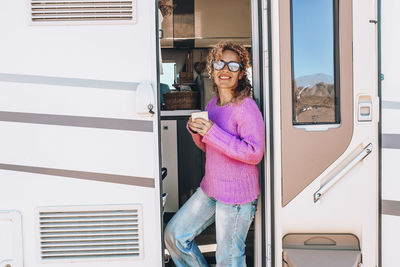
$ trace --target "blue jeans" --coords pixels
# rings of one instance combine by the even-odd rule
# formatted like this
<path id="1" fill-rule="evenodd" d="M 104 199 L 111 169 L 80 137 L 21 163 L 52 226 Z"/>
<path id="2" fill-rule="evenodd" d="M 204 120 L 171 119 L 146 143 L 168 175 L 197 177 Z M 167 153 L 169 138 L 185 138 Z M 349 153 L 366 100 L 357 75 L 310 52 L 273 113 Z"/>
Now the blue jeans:
<path id="1" fill-rule="evenodd" d="M 217 242 L 216 261 L 218 267 L 241 267 L 246 266 L 245 249 L 245 242 L 248 231 L 256 211 L 257 199 L 250 203 L 232 205 L 220 202 L 208 196 L 199 187 L 196 192 L 191 197 L 178 211 L 168 224 L 165 229 L 164 237 L 166 246 L 176 266 L 181 267 L 185 266 L 192 267 L 198 267 L 209 266 L 193 239 L 215 221 L 216 225 L 216 238 Z"/>

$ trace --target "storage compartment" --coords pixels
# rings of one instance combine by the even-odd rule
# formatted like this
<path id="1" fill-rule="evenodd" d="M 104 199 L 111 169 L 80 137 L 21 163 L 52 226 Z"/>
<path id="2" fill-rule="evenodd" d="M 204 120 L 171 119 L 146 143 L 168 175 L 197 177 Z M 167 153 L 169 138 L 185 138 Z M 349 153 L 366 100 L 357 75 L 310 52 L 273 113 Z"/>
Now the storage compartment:
<path id="1" fill-rule="evenodd" d="M 177 211 L 190 197 L 197 189 L 204 174 L 205 160 L 205 155 L 194 143 L 191 136 L 186 127 L 189 116 L 174 116 L 170 117 L 163 117 L 161 121 L 162 131 L 161 139 L 162 147 L 162 159 L 163 167 L 167 167 L 168 175 L 163 181 L 163 192 L 167 193 L 168 195 L 165 207 L 166 217 L 170 217 L 174 214 L 168 214 L 168 213 Z"/>
<path id="2" fill-rule="evenodd" d="M 283 237 L 283 267 L 359 267 L 362 261 L 362 257 L 358 238 L 352 234 L 318 234 L 288 234 Z"/>

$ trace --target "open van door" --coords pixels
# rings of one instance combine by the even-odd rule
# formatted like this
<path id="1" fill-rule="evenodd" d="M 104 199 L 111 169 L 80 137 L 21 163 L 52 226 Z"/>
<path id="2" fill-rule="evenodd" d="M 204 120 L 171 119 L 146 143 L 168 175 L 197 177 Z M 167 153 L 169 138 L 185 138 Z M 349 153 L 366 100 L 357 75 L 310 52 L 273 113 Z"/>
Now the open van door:
<path id="1" fill-rule="evenodd" d="M 272 62 L 273 98 L 274 174 L 273 243 L 275 266 L 362 266 L 378 266 L 379 170 L 378 124 L 379 118 L 379 109 L 377 71 L 377 10 L 376 1 L 348 1 L 326 0 L 321 1 L 281 0 L 272 2 Z"/>
<path id="2" fill-rule="evenodd" d="M 62 1 L 46 0 L 17 1 L 7 0 L 0 3 L 0 34 L 2 38 L 0 46 L 0 189 L 0 266 L 27 267 L 50 266 L 96 266 L 162 266 L 162 252 L 160 204 L 158 115 L 157 82 L 158 77 L 156 23 L 156 1 L 138 0 L 119 1 L 109 0 Z M 4 240 L 3 233 L 10 233 Z"/>

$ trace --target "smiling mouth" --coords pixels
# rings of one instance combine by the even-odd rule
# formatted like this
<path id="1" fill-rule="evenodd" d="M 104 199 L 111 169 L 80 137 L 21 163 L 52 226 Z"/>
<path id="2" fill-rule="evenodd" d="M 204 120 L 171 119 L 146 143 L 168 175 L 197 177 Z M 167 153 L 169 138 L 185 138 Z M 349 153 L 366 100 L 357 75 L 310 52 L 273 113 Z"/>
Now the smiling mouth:
<path id="1" fill-rule="evenodd" d="M 219 78 L 221 80 L 228 80 L 232 78 L 229 76 L 224 75 L 220 75 Z"/>

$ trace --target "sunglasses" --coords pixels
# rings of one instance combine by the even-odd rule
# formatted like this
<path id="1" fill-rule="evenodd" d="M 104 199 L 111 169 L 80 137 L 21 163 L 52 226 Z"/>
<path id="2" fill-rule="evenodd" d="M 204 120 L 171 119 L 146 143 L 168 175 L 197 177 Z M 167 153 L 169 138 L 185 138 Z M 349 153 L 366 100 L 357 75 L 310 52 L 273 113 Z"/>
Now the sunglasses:
<path id="1" fill-rule="evenodd" d="M 216 61 L 213 60 L 212 63 L 213 68 L 216 70 L 221 70 L 227 65 L 229 70 L 232 72 L 237 72 L 242 69 L 243 69 L 243 65 L 241 63 L 234 61 L 226 62 L 222 60 Z"/>

